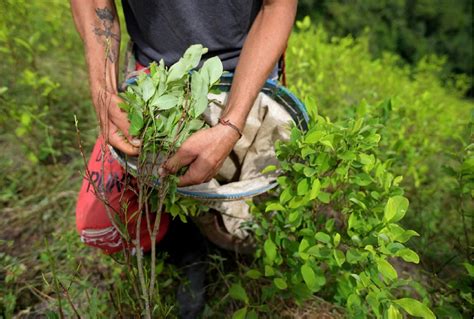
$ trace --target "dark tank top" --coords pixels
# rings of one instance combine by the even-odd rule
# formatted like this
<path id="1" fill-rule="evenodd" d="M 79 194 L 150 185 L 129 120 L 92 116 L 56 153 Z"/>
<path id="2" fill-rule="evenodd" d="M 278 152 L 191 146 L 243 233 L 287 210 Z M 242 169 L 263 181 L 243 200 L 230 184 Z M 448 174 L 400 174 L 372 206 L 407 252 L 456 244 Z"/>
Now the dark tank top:
<path id="1" fill-rule="evenodd" d="M 134 50 L 137 60 L 143 65 L 147 65 L 151 62 L 163 59 L 168 66 L 176 62 L 191 44 L 201 44 L 210 49 L 204 58 L 219 56 L 223 63 L 225 70 L 231 71 L 235 70 L 244 41 L 253 22 L 262 4 L 262 0 L 122 0 L 127 29 L 134 44 Z"/>

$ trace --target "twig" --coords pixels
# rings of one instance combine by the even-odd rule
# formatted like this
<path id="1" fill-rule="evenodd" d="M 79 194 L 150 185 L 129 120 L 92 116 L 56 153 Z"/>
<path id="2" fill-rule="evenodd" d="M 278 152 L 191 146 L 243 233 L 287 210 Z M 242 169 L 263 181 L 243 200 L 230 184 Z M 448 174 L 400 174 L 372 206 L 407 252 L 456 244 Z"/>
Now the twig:
<path id="1" fill-rule="evenodd" d="M 145 315 L 147 319 L 151 319 L 149 294 L 147 290 L 146 285 L 144 274 L 143 261 L 143 257 L 140 240 L 141 226 L 142 213 L 143 205 L 142 199 L 143 191 L 143 185 L 141 185 L 139 193 L 139 206 L 138 208 L 139 212 L 137 221 L 136 226 L 136 235 L 135 244 L 137 260 L 137 263 L 139 278 L 142 290 L 142 298 L 144 298 L 145 304 Z"/>
<path id="2" fill-rule="evenodd" d="M 79 313 L 73 303 L 68 292 L 68 291 L 60 281 L 59 284 L 63 290 L 64 293 L 68 302 L 76 315 L 76 317 L 80 319 L 81 317 Z"/>

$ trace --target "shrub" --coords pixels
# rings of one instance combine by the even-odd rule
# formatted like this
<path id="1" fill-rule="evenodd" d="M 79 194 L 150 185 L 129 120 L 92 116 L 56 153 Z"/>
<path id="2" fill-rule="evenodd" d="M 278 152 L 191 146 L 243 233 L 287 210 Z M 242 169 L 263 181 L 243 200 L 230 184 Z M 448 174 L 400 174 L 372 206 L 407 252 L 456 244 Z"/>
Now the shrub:
<path id="1" fill-rule="evenodd" d="M 407 63 L 416 64 L 427 55 L 434 52 L 439 55 L 446 56 L 446 63 L 443 68 L 447 77 L 453 73 L 472 74 L 474 69 L 473 58 L 472 33 L 472 1 L 462 0 L 448 2 L 443 0 L 399 0 L 395 1 L 387 0 L 380 1 L 368 0 L 342 1 L 338 0 L 299 0 L 298 15 L 302 18 L 309 13 L 317 23 L 323 25 L 331 35 L 344 36 L 350 34 L 357 37 L 365 33 L 366 29 L 370 28 L 369 36 L 371 53 L 379 58 L 385 50 L 399 54 Z M 471 81 L 471 87 L 470 96 L 473 94 Z"/>
<path id="2" fill-rule="evenodd" d="M 302 97 L 309 96 L 314 97 L 322 114 L 330 116 L 334 120 L 353 117 L 357 109 L 363 109 L 379 119 L 384 128 L 380 132 L 382 138 L 378 153 L 381 159 L 389 160 L 394 163 L 393 169 L 396 174 L 406 176 L 402 184 L 414 209 L 407 219 L 411 225 L 421 233 L 423 237 L 419 249 L 423 249 L 423 255 L 431 256 L 433 260 L 448 258 L 445 254 L 451 254 L 453 241 L 446 238 L 458 238 L 462 223 L 456 211 L 451 205 L 453 178 L 444 171 L 443 167 L 451 165 L 451 158 L 444 155 L 448 153 L 459 153 L 462 149 L 463 141 L 469 141 L 470 137 L 465 128 L 469 121 L 472 102 L 460 99 L 466 87 L 463 81 L 456 82 L 447 87 L 442 86 L 438 76 L 441 66 L 439 60 L 434 57 L 425 58 L 414 68 L 400 67 L 398 57 L 392 54 L 386 54 L 380 59 L 372 59 L 369 53 L 367 39 L 363 38 L 355 40 L 350 37 L 342 38 L 329 38 L 325 32 L 300 23 L 300 32 L 294 34 L 290 41 L 288 53 L 288 77 L 291 89 Z M 445 227 L 445 218 L 450 219 L 450 227 Z"/>
<path id="3" fill-rule="evenodd" d="M 382 317 L 401 318 L 401 309 L 412 315 L 435 318 L 427 306 L 411 297 L 415 290 L 401 291 L 408 286 L 417 287 L 407 278 L 400 279 L 392 258 L 402 258 L 405 262 L 419 263 L 419 256 L 404 244 L 413 236 L 418 235 L 414 230 L 405 230 L 399 223 L 408 210 L 408 199 L 403 196 L 403 190 L 399 187 L 402 177 L 393 175 L 390 171 L 390 163 L 381 160 L 376 156 L 380 139 L 380 124 L 362 111 L 361 115 L 346 121 L 335 123 L 317 114 L 313 114 L 309 131 L 304 133 L 296 128 L 291 129 L 291 141 L 277 144 L 276 151 L 284 176 L 278 178 L 279 189 L 273 199 L 253 209 L 257 223 L 256 234 L 260 248 L 257 252 L 258 268 L 247 271 L 247 275 L 252 278 L 264 277 L 261 303 L 277 295 L 294 298 L 301 303 L 317 291 L 328 299 L 344 305 L 352 318 L 364 318 L 370 314 Z M 309 105 L 311 111 L 315 111 L 314 105 Z"/>

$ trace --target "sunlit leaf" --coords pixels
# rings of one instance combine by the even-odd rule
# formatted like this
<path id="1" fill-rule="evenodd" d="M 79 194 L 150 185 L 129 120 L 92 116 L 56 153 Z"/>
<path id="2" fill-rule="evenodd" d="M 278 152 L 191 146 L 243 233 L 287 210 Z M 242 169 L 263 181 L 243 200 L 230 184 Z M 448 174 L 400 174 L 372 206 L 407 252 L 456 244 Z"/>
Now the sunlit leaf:
<path id="1" fill-rule="evenodd" d="M 287 288 L 288 286 L 286 282 L 283 278 L 274 278 L 274 281 L 273 279 L 274 284 L 278 289 L 283 290 Z"/>
<path id="2" fill-rule="evenodd" d="M 390 263 L 386 260 L 382 259 L 378 259 L 377 262 L 377 267 L 379 271 L 383 276 L 389 280 L 394 280 L 398 278 L 397 272 Z"/>
<path id="3" fill-rule="evenodd" d="M 242 302 L 248 303 L 249 300 L 247 294 L 245 290 L 240 283 L 233 283 L 229 289 L 229 293 L 231 297 L 237 300 L 244 301 Z"/>
<path id="4" fill-rule="evenodd" d="M 427 319 L 434 319 L 436 318 L 432 311 L 425 305 L 417 300 L 410 298 L 400 298 L 402 299 L 394 300 L 394 303 L 398 304 L 401 307 L 409 314 L 416 317 L 419 317 Z"/>
<path id="5" fill-rule="evenodd" d="M 234 312 L 232 316 L 232 319 L 245 319 L 247 314 L 247 307 L 244 307 Z"/>
<path id="6" fill-rule="evenodd" d="M 384 220 L 388 222 L 396 222 L 402 219 L 406 213 L 407 210 L 409 205 L 408 199 L 402 196 L 396 196 L 389 198 L 389 199 L 385 207 L 384 216 Z"/>
<path id="7" fill-rule="evenodd" d="M 266 256 L 270 263 L 271 263 L 275 260 L 277 252 L 276 246 L 273 241 L 269 238 L 265 241 L 264 245 L 264 249 Z"/>
<path id="8" fill-rule="evenodd" d="M 211 85 L 215 83 L 219 80 L 222 75 L 223 71 L 223 66 L 221 61 L 218 57 L 214 57 L 205 61 L 202 67 L 201 71 L 204 76 L 205 73 L 208 78 L 207 84 L 208 82 L 210 86 Z"/>

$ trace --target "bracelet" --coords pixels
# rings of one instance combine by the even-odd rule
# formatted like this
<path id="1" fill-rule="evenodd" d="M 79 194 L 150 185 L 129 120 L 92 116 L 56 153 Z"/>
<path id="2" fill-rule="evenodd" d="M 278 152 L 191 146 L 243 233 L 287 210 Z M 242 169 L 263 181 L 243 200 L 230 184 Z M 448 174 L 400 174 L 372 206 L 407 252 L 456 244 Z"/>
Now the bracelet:
<path id="1" fill-rule="evenodd" d="M 232 124 L 229 120 L 225 120 L 221 118 L 219 118 L 218 123 L 222 125 L 231 127 L 233 129 L 239 134 L 239 138 L 241 138 L 243 134 L 242 133 L 242 132 L 236 125 Z"/>

